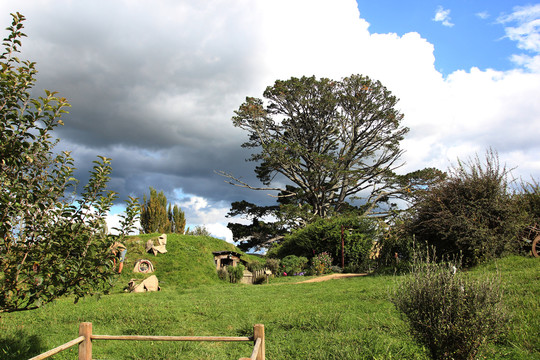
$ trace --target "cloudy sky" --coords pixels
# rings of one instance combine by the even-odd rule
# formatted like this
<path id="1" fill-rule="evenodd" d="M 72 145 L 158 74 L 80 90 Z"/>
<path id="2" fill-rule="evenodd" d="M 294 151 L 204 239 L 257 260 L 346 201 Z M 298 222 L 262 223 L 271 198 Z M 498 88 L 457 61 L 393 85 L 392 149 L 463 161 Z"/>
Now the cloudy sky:
<path id="1" fill-rule="evenodd" d="M 114 170 L 111 187 L 124 198 L 129 195 L 141 197 L 150 186 L 164 191 L 168 199 L 182 207 L 191 226 L 204 224 L 214 235 L 230 239 L 225 216 L 232 201 L 272 202 L 265 193 L 256 193 L 228 185 L 213 171 L 224 170 L 249 181 L 253 180 L 253 163 L 243 161 L 250 155 L 239 146 L 246 140 L 246 134 L 232 126 L 231 117 L 246 96 L 261 97 L 263 90 L 277 79 L 312 75 L 337 79 L 353 74 L 363 74 L 379 80 L 400 99 L 399 108 L 406 115 L 403 124 L 411 129 L 402 145 L 405 150 L 403 173 L 430 166 L 445 170 L 459 158 L 465 159 L 492 147 L 508 167 L 515 167 L 514 176 L 540 178 L 540 3 L 514 0 L 441 1 L 361 0 L 116 0 L 3 0 L 0 4 L 0 24 L 3 29 L 11 23 L 10 12 L 20 12 L 27 17 L 22 57 L 36 62 L 39 72 L 36 90 L 56 90 L 72 104 L 69 115 L 64 118 L 65 126 L 58 131 L 61 149 L 72 150 L 78 168 L 77 177 L 84 182 L 96 154 L 112 157 Z"/>

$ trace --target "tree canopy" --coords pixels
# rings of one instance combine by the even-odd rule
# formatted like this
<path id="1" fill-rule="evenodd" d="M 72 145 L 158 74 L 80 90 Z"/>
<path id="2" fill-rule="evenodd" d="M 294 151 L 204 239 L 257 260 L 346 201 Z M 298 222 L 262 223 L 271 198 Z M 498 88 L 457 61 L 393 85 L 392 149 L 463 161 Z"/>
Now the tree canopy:
<path id="1" fill-rule="evenodd" d="M 171 206 L 168 201 L 162 190 L 158 193 L 156 189 L 150 186 L 150 196 L 143 195 L 143 203 L 141 206 L 141 225 L 143 233 L 175 233 L 184 234 L 185 230 L 186 221 L 184 213 L 178 205 Z"/>
<path id="2" fill-rule="evenodd" d="M 232 120 L 235 126 L 247 131 L 249 140 L 241 146 L 255 150 L 248 160 L 256 162 L 255 173 L 264 186 L 255 186 L 242 181 L 232 174 L 221 172 L 231 184 L 254 190 L 272 190 L 277 193 L 278 205 L 262 207 L 245 202 L 233 202 L 229 216 L 242 215 L 251 220 L 252 224 L 248 225 L 229 223 L 228 227 L 233 231 L 234 238 L 244 249 L 248 247 L 265 247 L 275 239 L 281 239 L 287 231 L 303 227 L 319 218 L 326 218 L 336 214 L 355 211 L 361 215 L 370 214 L 383 203 L 388 204 L 392 194 L 399 194 L 403 197 L 402 187 L 411 183 L 410 179 L 396 177 L 394 171 L 402 153 L 399 144 L 409 129 L 400 125 L 403 116 L 396 107 L 398 99 L 379 82 L 362 75 L 352 75 L 339 81 L 323 78 L 307 77 L 278 80 L 263 93 L 264 99 L 249 97 L 240 106 Z M 275 218 L 276 222 L 260 220 L 264 216 Z"/>
<path id="3" fill-rule="evenodd" d="M 73 177 L 73 160 L 69 152 L 55 152 L 54 148 L 58 141 L 53 140 L 52 131 L 62 124 L 61 117 L 69 103 L 57 94 L 46 90 L 44 97 L 32 98 L 30 92 L 36 81 L 35 63 L 17 58 L 21 44 L 24 15 L 12 14 L 13 24 L 7 28 L 9 36 L 3 40 L 4 50 L 0 56 L 0 181 L 1 185 L 0 194 L 0 312 L 10 312 L 36 308 L 63 295 L 74 294 L 76 300 L 80 297 L 107 289 L 114 276 L 112 259 L 113 255 L 109 248 L 117 238 L 103 231 L 106 215 L 118 194 L 106 189 L 112 169 L 108 158 L 100 157 L 95 163 L 88 183 L 84 186 L 80 195 L 74 193 L 76 181 Z M 130 198 L 121 222 L 120 237 L 132 230 L 137 213 L 137 199 Z"/>
<path id="4" fill-rule="evenodd" d="M 400 125 L 403 115 L 395 108 L 398 101 L 381 83 L 360 75 L 353 75 L 338 81 L 325 78 L 317 79 L 313 77 L 292 78 L 286 81 L 278 80 L 264 91 L 265 100 L 249 97 L 239 108 L 232 119 L 235 126 L 247 131 L 250 139 L 241 146 L 256 149 L 249 160 L 259 162 L 255 169 L 257 177 L 266 186 L 256 187 L 241 181 L 230 174 L 223 173 L 233 184 L 257 190 L 274 190 L 282 192 L 283 196 L 301 196 L 302 201 L 309 205 L 311 213 L 324 218 L 335 212 L 341 211 L 351 197 L 360 196 L 365 203 L 377 202 L 389 185 L 386 179 L 398 165 L 397 161 L 402 153 L 398 144 L 409 129 Z M 287 189 L 283 186 L 271 186 L 277 182 L 293 184 L 296 190 Z"/>

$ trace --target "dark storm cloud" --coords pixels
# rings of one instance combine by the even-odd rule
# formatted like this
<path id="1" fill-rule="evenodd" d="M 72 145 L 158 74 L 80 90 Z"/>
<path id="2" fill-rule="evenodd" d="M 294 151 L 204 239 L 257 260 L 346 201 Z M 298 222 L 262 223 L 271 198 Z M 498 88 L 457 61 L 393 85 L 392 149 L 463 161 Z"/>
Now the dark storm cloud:
<path id="1" fill-rule="evenodd" d="M 37 62 L 39 72 L 36 93 L 44 89 L 55 90 L 68 99 L 72 106 L 64 119 L 65 125 L 56 132 L 62 140 L 58 149 L 72 149 L 78 169 L 76 174 L 84 185 L 93 161 L 98 154 L 113 158 L 113 177 L 109 186 L 123 197 L 130 195 L 141 196 L 152 186 L 172 195 L 175 188 L 181 188 L 184 193 L 197 195 L 212 201 L 232 201 L 247 197 L 248 193 L 225 183 L 213 170 L 224 170 L 251 178 L 253 166 L 243 160 L 249 155 L 239 147 L 246 135 L 233 127 L 230 118 L 245 96 L 253 92 L 251 85 L 257 66 L 255 33 L 256 13 L 249 19 L 220 2 L 210 2 L 206 6 L 199 1 L 176 3 L 159 2 L 151 5 L 100 1 L 94 2 L 60 2 L 62 6 L 39 4 L 20 10 L 27 18 L 25 31 L 29 37 L 23 42 L 23 56 Z"/>

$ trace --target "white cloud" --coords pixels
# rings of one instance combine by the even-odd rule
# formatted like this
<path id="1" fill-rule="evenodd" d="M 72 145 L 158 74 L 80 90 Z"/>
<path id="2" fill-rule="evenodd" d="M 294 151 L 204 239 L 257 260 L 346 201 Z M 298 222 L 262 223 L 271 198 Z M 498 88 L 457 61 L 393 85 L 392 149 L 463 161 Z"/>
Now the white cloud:
<path id="1" fill-rule="evenodd" d="M 540 4 L 535 5 L 521 6 L 515 7 L 513 13 L 506 15 L 500 16 L 497 20 L 500 24 L 507 25 L 511 24 L 516 26 L 507 26 L 505 29 L 506 37 L 513 41 L 517 41 L 517 47 L 535 54 L 532 56 L 525 54 L 516 54 L 511 58 L 518 66 L 524 66 L 530 70 L 536 72 L 540 72 Z"/>
<path id="2" fill-rule="evenodd" d="M 449 9 L 445 9 L 441 6 L 439 6 L 436 11 L 434 18 L 432 20 L 437 22 L 441 22 L 443 26 L 451 27 L 455 25 L 449 21 L 452 19 L 450 17 L 450 11 Z"/>
<path id="3" fill-rule="evenodd" d="M 489 18 L 490 16 L 490 15 L 487 11 L 483 11 L 483 12 L 476 13 L 476 16 L 479 17 L 479 18 L 484 20 Z"/>
<path id="4" fill-rule="evenodd" d="M 536 52 L 540 52 L 540 4 L 539 4 L 520 7 L 515 7 L 513 13 L 499 17 L 498 20 L 501 24 L 516 23 L 515 27 L 510 26 L 505 29 L 508 38 L 514 41 L 517 41 L 519 48 Z"/>
<path id="5" fill-rule="evenodd" d="M 188 199 L 178 204 L 185 213 L 187 222 L 190 224 L 197 224 L 205 227 L 214 236 L 225 240 L 228 242 L 232 243 L 232 233 L 226 226 L 224 220 L 229 210 L 228 206 L 216 204 L 210 205 L 207 199 L 199 196 L 191 195 L 186 195 Z"/>

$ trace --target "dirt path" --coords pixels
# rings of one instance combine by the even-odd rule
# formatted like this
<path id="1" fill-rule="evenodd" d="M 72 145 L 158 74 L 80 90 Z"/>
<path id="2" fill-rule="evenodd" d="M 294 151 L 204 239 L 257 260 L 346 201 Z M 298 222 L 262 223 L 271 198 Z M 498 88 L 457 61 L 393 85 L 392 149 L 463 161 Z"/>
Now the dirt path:
<path id="1" fill-rule="evenodd" d="M 327 276 L 322 276 L 307 280 L 299 282 L 297 283 L 308 283 L 317 282 L 328 281 L 328 280 L 344 278 L 353 277 L 365 276 L 368 274 L 364 273 L 357 274 L 355 273 L 334 273 L 336 274 L 325 275 Z"/>

